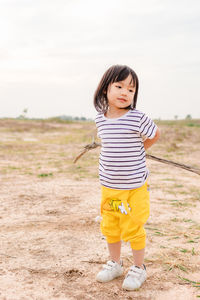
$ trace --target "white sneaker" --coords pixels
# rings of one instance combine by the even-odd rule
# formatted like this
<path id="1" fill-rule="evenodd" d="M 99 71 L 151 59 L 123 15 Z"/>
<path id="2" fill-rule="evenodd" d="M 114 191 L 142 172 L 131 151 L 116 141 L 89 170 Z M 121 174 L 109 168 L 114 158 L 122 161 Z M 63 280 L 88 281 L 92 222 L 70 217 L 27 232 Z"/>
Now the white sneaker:
<path id="1" fill-rule="evenodd" d="M 143 283 L 146 279 L 147 277 L 145 264 L 144 266 L 143 264 L 144 268 L 145 269 L 140 268 L 136 266 L 132 266 L 123 282 L 122 288 L 126 290 L 132 290 L 139 289 Z"/>
<path id="2" fill-rule="evenodd" d="M 123 273 L 123 268 L 122 261 L 119 265 L 117 262 L 112 261 L 108 261 L 106 265 L 103 265 L 103 269 L 97 274 L 96 279 L 97 281 L 102 282 L 107 282 L 112 280 L 122 275 Z"/>

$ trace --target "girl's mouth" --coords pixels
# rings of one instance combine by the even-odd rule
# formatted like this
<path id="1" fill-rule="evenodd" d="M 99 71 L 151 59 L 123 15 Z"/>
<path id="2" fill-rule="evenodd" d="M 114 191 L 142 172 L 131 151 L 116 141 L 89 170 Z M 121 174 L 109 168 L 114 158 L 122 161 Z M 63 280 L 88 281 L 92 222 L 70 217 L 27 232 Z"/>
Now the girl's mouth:
<path id="1" fill-rule="evenodd" d="M 127 100 L 123 98 L 118 98 L 118 100 L 122 102 L 126 102 Z"/>

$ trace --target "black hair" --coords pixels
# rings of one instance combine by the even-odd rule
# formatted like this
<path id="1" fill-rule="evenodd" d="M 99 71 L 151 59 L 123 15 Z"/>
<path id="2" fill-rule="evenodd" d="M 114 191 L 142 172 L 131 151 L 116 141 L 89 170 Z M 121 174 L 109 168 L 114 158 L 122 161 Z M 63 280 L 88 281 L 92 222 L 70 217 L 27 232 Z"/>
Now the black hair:
<path id="1" fill-rule="evenodd" d="M 129 67 L 125 65 L 113 65 L 105 72 L 95 92 L 94 97 L 94 105 L 97 111 L 105 113 L 108 109 L 107 90 L 110 84 L 124 80 L 131 74 L 134 86 L 135 86 L 135 92 L 132 105 L 128 106 L 127 109 L 135 109 L 136 107 L 139 84 L 138 78 L 135 72 Z"/>

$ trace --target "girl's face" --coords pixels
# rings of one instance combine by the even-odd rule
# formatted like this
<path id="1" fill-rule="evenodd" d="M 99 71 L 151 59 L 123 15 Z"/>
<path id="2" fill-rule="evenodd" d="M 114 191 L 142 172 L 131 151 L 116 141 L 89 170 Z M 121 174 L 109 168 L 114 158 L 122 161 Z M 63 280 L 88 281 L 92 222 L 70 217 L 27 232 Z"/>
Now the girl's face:
<path id="1" fill-rule="evenodd" d="M 132 77 L 130 73 L 127 78 L 124 80 L 123 81 L 115 82 L 109 85 L 107 92 L 108 106 L 109 104 L 109 110 L 118 110 L 125 109 L 132 104 L 135 91 L 134 83 Z"/>

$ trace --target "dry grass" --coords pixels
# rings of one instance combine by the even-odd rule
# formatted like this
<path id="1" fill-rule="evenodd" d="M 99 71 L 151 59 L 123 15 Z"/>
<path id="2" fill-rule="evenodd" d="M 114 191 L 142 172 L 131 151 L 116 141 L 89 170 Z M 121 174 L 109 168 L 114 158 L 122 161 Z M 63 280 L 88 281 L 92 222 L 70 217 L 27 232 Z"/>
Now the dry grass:
<path id="1" fill-rule="evenodd" d="M 151 192 L 151 216 L 146 224 L 147 238 L 146 263 L 148 271 L 148 280 L 139 291 L 127 293 L 121 290 L 122 278 L 104 285 L 95 282 L 95 274 L 100 268 L 99 264 L 106 261 L 108 257 L 104 238 L 100 235 L 99 226 L 94 220 L 99 213 L 100 190 L 98 180 L 98 148 L 87 154 L 74 166 L 73 161 L 85 144 L 91 143 L 94 130 L 94 123 L 58 123 L 54 121 L 12 120 L 0 120 L 1 207 L 0 211 L 1 233 L 1 248 L 0 287 L 1 299 L 136 299 L 140 300 L 181 299 L 191 300 L 200 295 L 199 284 L 200 273 L 199 268 L 200 262 L 199 258 L 200 224 L 199 220 L 200 202 L 200 184 L 198 175 L 152 161 L 148 161 L 148 165 L 151 172 L 150 180 Z M 190 120 L 188 121 L 158 122 L 162 133 L 161 139 L 148 153 L 199 168 L 200 146 L 200 120 Z M 129 245 L 123 244 L 122 254 L 126 271 L 132 262 Z"/>

